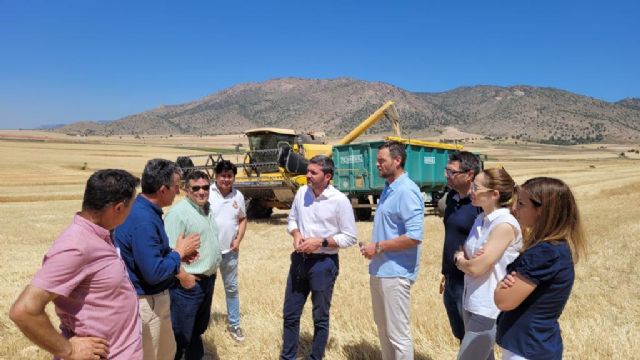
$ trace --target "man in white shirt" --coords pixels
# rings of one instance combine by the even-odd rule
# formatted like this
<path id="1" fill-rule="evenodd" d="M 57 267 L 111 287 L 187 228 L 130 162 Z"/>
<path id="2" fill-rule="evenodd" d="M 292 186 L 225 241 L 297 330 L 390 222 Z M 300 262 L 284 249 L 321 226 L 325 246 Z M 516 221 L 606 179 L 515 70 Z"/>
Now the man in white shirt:
<path id="1" fill-rule="evenodd" d="M 209 194 L 210 213 L 217 223 L 218 231 L 218 238 L 222 255 L 222 260 L 219 268 L 224 283 L 228 318 L 228 331 L 235 341 L 244 341 L 244 334 L 240 324 L 240 308 L 238 288 L 238 263 L 239 247 L 245 233 L 247 222 L 244 195 L 233 186 L 237 172 L 236 166 L 226 159 L 217 163 L 215 170 L 215 183 Z"/>
<path id="2" fill-rule="evenodd" d="M 346 196 L 330 185 L 334 170 L 334 164 L 330 157 L 319 155 L 310 160 L 307 170 L 307 185 L 300 188 L 294 199 L 288 220 L 288 232 L 293 238 L 294 251 L 291 255 L 291 263 L 286 286 L 283 313 L 283 348 L 279 359 L 295 359 L 298 347 L 300 319 L 308 294 L 311 293 L 313 308 L 314 333 L 310 359 L 319 359 L 323 357 L 329 334 L 329 312 L 333 289 L 339 270 L 338 249 L 354 245 L 357 241 L 354 215 L 350 202 Z"/>

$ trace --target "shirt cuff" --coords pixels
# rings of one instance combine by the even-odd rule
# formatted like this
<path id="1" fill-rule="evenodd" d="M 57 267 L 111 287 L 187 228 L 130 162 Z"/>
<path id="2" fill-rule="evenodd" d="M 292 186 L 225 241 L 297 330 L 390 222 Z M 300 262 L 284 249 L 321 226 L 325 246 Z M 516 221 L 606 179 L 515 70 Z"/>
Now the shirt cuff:
<path id="1" fill-rule="evenodd" d="M 287 231 L 290 235 L 292 232 L 292 231 L 298 229 L 297 223 L 295 221 L 293 222 L 290 221 L 288 224 Z"/>
<path id="2" fill-rule="evenodd" d="M 413 240 L 422 242 L 423 240 L 423 235 L 422 231 L 417 230 L 415 231 L 407 232 L 405 235 L 411 239 Z"/>
<path id="3" fill-rule="evenodd" d="M 175 271 L 176 276 L 179 272 L 181 267 L 181 258 L 179 253 L 175 250 L 174 250 L 168 255 L 174 257 L 177 261 L 177 266 L 175 270 Z"/>
<path id="4" fill-rule="evenodd" d="M 346 248 L 355 245 L 357 242 L 357 238 L 354 236 L 348 234 L 340 233 L 332 236 L 334 241 L 335 241 L 339 248 Z"/>

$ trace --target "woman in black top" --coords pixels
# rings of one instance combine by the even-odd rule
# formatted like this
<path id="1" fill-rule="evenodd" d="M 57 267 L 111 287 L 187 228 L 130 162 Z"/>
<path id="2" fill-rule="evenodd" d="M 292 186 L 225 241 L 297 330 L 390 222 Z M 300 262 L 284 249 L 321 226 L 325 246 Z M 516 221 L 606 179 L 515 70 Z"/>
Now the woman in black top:
<path id="1" fill-rule="evenodd" d="M 518 190 L 518 198 L 514 211 L 524 232 L 524 244 L 521 255 L 507 268 L 509 274 L 496 288 L 494 300 L 499 309 L 503 311 L 497 319 L 497 342 L 503 349 L 504 359 L 561 359 L 563 348 L 558 320 L 569 297 L 574 280 L 574 264 L 585 251 L 585 239 L 577 206 L 573 194 L 567 185 L 559 179 L 543 177 L 529 179 Z"/>

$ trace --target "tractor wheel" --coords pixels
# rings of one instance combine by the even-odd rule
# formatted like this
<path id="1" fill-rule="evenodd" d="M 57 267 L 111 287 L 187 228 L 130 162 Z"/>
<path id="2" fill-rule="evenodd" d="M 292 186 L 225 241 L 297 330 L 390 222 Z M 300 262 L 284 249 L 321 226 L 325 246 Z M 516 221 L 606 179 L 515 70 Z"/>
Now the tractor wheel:
<path id="1" fill-rule="evenodd" d="M 273 212 L 273 208 L 264 206 L 259 200 L 255 199 L 248 199 L 247 201 L 246 214 L 248 219 L 264 219 L 269 218 Z"/>
<path id="2" fill-rule="evenodd" d="M 447 200 L 448 192 L 437 201 L 437 205 L 435 208 L 435 214 L 440 217 L 443 217 L 445 213 L 446 204 Z"/>

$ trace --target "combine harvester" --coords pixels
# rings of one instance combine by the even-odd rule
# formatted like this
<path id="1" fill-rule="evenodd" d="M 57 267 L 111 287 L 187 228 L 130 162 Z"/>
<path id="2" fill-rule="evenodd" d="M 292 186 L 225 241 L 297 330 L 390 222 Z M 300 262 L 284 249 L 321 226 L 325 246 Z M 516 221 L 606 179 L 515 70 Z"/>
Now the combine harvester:
<path id="1" fill-rule="evenodd" d="M 401 137 L 398 113 L 393 102 L 389 101 L 377 110 L 334 145 L 326 144 L 323 133 L 299 133 L 291 129 L 262 128 L 245 131 L 249 141 L 249 151 L 245 154 L 243 163 L 236 164 L 239 170 L 234 186 L 243 193 L 247 201 L 247 216 L 252 219 L 269 217 L 275 209 L 289 209 L 298 188 L 306 183 L 306 169 L 309 159 L 318 154 L 332 156 L 336 167 L 332 184 L 350 198 L 358 220 L 369 220 L 378 198 L 384 186 L 384 180 L 377 175 L 376 162 L 378 147 L 384 140 L 355 143 L 351 142 L 384 117 L 390 121 L 394 136 L 384 138 L 406 143 L 407 157 L 405 169 L 423 192 L 426 206 L 435 208 L 439 199 L 444 195 L 447 184 L 444 171 L 450 151 L 461 149 L 463 146 L 406 139 Z M 215 165 L 224 158 L 221 154 L 181 156 L 176 160 L 184 172 L 197 169 L 206 171 L 212 178 Z M 194 159 L 206 159 L 204 165 L 194 165 Z"/>

